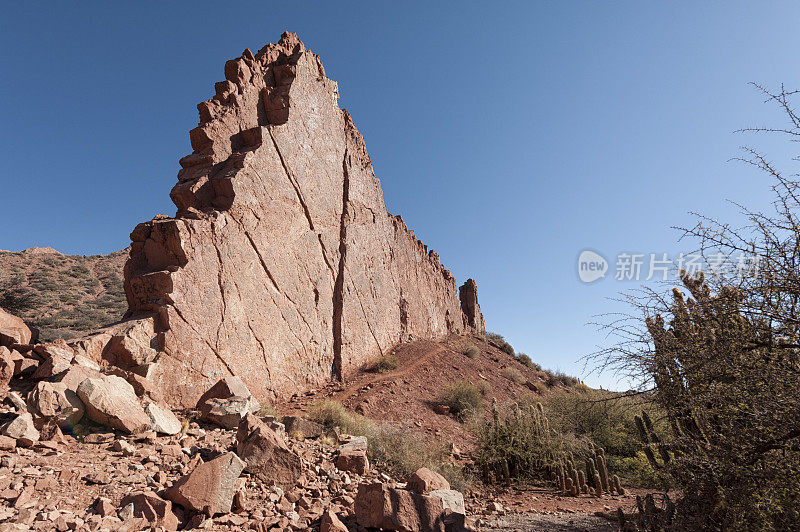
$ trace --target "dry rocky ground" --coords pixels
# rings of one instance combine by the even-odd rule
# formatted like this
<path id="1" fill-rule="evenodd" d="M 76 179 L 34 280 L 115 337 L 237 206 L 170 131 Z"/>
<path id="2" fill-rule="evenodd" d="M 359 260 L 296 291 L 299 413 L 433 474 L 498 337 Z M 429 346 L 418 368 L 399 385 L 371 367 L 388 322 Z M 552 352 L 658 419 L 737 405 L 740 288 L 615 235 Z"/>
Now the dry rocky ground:
<path id="1" fill-rule="evenodd" d="M 302 416 L 312 401 L 325 397 L 338 398 L 353 409 L 399 424 L 410 421 L 409 428 L 423 438 L 454 444 L 452 462 L 467 465 L 473 440 L 463 424 L 436 410 L 435 389 L 452 378 L 486 379 L 488 394 L 503 400 L 546 389 L 546 374 L 524 366 L 501 350 L 474 338 L 482 353 L 473 359 L 454 350 L 464 339 L 413 342 L 397 350 L 398 368 L 384 374 L 361 371 L 349 385 L 305 393 L 277 406 L 286 416 L 267 415 L 240 379 L 228 376 L 201 396 L 196 409 L 174 412 L 159 401 L 159 393 L 144 376 L 97 364 L 77 354 L 63 364 L 65 343 L 32 344 L 23 322 L 5 313 L 0 320 L 0 358 L 6 398 L 0 411 L 3 424 L 0 448 L 0 530 L 129 530 L 160 529 L 353 531 L 376 527 L 401 530 L 458 530 L 462 526 L 478 530 L 607 530 L 609 522 L 592 516 L 596 512 L 632 506 L 635 493 L 601 497 L 566 497 L 545 486 L 486 487 L 477 482 L 465 487 L 463 496 L 436 473 L 423 468 L 409 478 L 395 475 L 391 469 L 369 464 L 365 437 L 354 437 L 326 429 Z M 517 383 L 501 375 L 500 368 L 515 365 L 527 379 Z"/>

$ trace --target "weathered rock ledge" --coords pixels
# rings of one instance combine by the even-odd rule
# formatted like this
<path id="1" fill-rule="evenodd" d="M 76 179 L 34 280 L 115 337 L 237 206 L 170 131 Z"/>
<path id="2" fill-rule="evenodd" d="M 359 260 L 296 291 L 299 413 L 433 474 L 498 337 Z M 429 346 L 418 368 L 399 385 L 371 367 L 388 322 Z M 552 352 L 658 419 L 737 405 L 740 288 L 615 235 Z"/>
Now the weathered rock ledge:
<path id="1" fill-rule="evenodd" d="M 159 216 L 134 228 L 124 285 L 129 305 L 128 318 L 143 320 L 133 329 L 152 332 L 144 358 L 114 363 L 136 365 L 157 361 L 151 377 L 173 406 L 193 406 L 202 392 L 225 375 L 239 375 L 260 400 L 313 388 L 332 378 L 341 378 L 398 343 L 413 338 L 432 338 L 484 329 L 474 281 L 468 281 L 459 292 L 454 278 L 432 250 L 418 240 L 399 216 L 389 215 L 363 139 L 347 111 L 338 108 L 338 84 L 327 78 L 320 60 L 293 33 L 285 33 L 279 42 L 225 63 L 225 81 L 216 84 L 216 96 L 198 105 L 200 124 L 189 134 L 194 152 L 180 160 L 182 168 L 170 196 L 178 209 L 175 217 Z M 135 349 L 120 349 L 118 345 L 112 349 L 116 357 Z"/>

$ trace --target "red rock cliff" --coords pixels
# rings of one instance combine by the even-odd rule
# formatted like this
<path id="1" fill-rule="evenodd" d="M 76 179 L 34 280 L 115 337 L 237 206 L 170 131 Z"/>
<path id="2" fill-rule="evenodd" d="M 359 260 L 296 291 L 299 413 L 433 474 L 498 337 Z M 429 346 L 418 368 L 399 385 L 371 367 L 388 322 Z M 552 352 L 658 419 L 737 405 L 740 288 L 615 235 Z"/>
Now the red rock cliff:
<path id="1" fill-rule="evenodd" d="M 174 218 L 160 217 L 135 227 L 129 262 L 125 269 L 125 288 L 131 316 L 155 313 L 153 348 L 160 352 L 155 378 L 172 404 L 190 406 L 213 383 L 227 374 L 239 375 L 258 398 L 266 399 L 312 388 L 332 378 L 341 378 L 402 341 L 415 337 L 432 338 L 484 328 L 474 281 L 459 292 L 453 277 L 440 263 L 438 255 L 414 237 L 401 218 L 387 213 L 379 180 L 375 177 L 365 144 L 346 110 L 338 108 L 338 85 L 327 77 L 319 58 L 304 47 L 295 34 L 285 33 L 279 42 L 225 63 L 225 81 L 216 84 L 216 96 L 198 105 L 201 124 L 189 134 L 194 152 L 180 160 L 182 168 L 170 196 L 179 210 Z"/>

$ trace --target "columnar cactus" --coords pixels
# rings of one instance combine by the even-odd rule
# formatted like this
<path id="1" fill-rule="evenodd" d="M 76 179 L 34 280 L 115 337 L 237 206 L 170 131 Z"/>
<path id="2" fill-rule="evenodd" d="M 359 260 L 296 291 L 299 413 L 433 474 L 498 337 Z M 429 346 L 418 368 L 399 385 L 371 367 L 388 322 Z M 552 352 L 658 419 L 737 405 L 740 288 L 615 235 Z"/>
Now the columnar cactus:
<path id="1" fill-rule="evenodd" d="M 593 475 L 594 481 L 596 495 L 599 497 L 603 495 L 603 491 L 602 485 L 599 473 L 596 470 Z"/>
<path id="2" fill-rule="evenodd" d="M 624 495 L 625 491 L 620 482 L 620 478 L 616 475 L 612 475 L 612 481 L 614 489 L 619 495 Z"/>
<path id="3" fill-rule="evenodd" d="M 586 481 L 584 472 L 582 470 L 578 470 L 578 484 L 580 488 L 581 493 L 587 493 L 588 491 L 588 486 L 586 485 Z"/>

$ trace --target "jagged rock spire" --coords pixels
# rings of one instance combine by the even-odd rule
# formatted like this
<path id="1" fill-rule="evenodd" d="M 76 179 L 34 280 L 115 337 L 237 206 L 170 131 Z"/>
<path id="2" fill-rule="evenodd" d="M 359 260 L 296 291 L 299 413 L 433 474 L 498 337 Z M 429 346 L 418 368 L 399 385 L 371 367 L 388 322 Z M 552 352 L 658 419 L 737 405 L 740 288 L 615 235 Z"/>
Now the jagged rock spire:
<path id="1" fill-rule="evenodd" d="M 484 329 L 474 281 L 459 292 L 451 273 L 441 265 L 438 255 L 414 237 L 400 217 L 389 215 L 363 139 L 347 111 L 338 107 L 338 85 L 327 77 L 320 61 L 293 33 L 284 33 L 280 41 L 225 63 L 225 81 L 216 84 L 216 96 L 198 105 L 200 124 L 189 134 L 194 152 L 180 160 L 182 168 L 171 196 L 178 210 L 175 217 L 160 216 L 138 226 L 131 235 L 131 255 L 125 270 L 125 288 L 131 315 L 155 315 L 154 348 L 161 352 L 155 377 L 172 404 L 191 406 L 208 386 L 228 374 L 239 375 L 258 398 L 265 399 L 318 386 L 332 377 L 340 378 L 404 340 Z"/>

